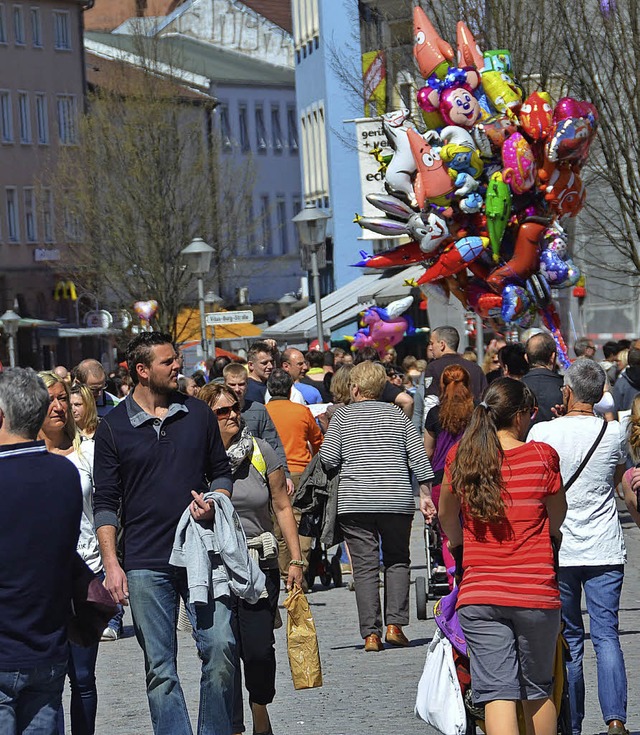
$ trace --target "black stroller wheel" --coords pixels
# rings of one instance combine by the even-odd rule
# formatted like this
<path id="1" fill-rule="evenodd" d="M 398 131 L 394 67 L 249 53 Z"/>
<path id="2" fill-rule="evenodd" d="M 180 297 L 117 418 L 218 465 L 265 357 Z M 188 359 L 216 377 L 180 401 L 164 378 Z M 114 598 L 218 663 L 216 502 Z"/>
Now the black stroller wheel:
<path id="1" fill-rule="evenodd" d="M 417 616 L 418 620 L 427 620 L 427 608 L 428 598 L 426 578 L 422 576 L 417 576 L 415 580 L 416 608 Z"/>

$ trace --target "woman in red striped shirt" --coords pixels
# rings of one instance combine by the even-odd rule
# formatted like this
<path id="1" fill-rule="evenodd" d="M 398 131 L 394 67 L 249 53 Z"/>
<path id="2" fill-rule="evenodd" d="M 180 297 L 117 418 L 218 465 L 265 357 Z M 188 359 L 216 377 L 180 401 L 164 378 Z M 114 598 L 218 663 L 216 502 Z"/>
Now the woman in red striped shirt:
<path id="1" fill-rule="evenodd" d="M 567 510 L 556 451 L 545 443 L 523 441 L 537 410 L 535 397 L 525 383 L 509 378 L 499 378 L 490 385 L 482 402 L 475 408 L 469 425 L 459 444 L 449 450 L 440 499 L 439 519 L 453 549 L 463 546 L 463 575 L 458 598 L 458 614 L 470 653 L 472 686 L 475 703 L 485 704 L 487 735 L 518 735 L 516 703 L 521 700 L 529 734 L 556 735 L 558 718 L 550 695 L 552 690 L 554 653 L 560 622 L 560 598 L 555 574 L 551 536 L 560 540 L 560 527 Z"/>

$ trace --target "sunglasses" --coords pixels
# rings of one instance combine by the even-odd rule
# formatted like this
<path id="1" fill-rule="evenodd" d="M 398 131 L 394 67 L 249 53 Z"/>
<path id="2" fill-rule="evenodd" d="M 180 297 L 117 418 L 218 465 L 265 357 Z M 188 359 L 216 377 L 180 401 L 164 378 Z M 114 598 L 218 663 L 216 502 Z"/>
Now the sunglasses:
<path id="1" fill-rule="evenodd" d="M 236 402 L 231 405 L 218 408 L 212 408 L 213 412 L 215 413 L 217 417 L 228 417 L 233 412 L 237 413 L 236 414 L 240 413 L 239 403 Z"/>

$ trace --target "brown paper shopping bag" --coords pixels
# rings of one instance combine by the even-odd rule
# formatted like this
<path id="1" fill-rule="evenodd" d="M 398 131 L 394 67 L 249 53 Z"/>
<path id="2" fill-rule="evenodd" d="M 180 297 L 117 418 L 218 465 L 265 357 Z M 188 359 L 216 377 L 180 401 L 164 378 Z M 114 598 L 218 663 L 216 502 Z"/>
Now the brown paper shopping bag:
<path id="1" fill-rule="evenodd" d="M 296 690 L 322 686 L 322 672 L 315 626 L 307 600 L 301 588 L 296 585 L 289 593 L 283 604 L 288 611 L 287 632 L 287 641 L 288 653 L 293 683 Z"/>

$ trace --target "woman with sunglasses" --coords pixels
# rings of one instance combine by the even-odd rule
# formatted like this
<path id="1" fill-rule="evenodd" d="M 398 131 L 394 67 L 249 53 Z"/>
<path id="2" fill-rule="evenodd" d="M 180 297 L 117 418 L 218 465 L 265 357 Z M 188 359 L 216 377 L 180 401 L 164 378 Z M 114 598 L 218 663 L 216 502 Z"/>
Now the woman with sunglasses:
<path id="1" fill-rule="evenodd" d="M 291 556 L 286 586 L 288 590 L 295 584 L 302 586 L 303 566 L 297 529 L 286 487 L 285 477 L 281 462 L 274 451 L 265 441 L 253 437 L 243 423 L 236 394 L 225 385 L 209 383 L 200 390 L 199 398 L 208 404 L 216 416 L 222 440 L 231 464 L 233 483 L 232 502 L 244 529 L 249 547 L 257 549 L 261 567 L 266 577 L 266 596 L 252 606 L 237 598 L 233 602 L 232 624 L 238 645 L 240 657 L 244 665 L 245 685 L 248 691 L 253 720 L 253 735 L 273 735 L 266 705 L 274 700 L 276 671 L 274 630 L 280 584 L 277 541 L 273 535 L 272 508 Z M 244 732 L 242 693 L 239 665 L 236 667 L 233 734 Z"/>
<path id="2" fill-rule="evenodd" d="M 101 574 L 103 567 L 94 526 L 92 505 L 93 489 L 93 463 L 94 441 L 81 441 L 81 435 L 76 426 L 70 407 L 70 392 L 66 383 L 53 372 L 40 372 L 40 377 L 49 391 L 50 405 L 38 438 L 44 441 L 48 452 L 62 455 L 75 465 L 79 472 L 83 495 L 83 508 L 77 552 L 94 573 Z M 97 709 L 97 691 L 95 677 L 95 670 L 99 644 L 87 648 L 69 643 L 69 653 L 68 674 L 71 686 L 71 697 L 70 714 L 72 735 L 94 735 Z M 63 711 L 61 706 L 58 718 L 58 734 L 65 735 Z"/>
<path id="3" fill-rule="evenodd" d="M 557 713 L 552 698 L 554 653 L 560 626 L 560 598 L 555 574 L 552 538 L 560 539 L 560 528 L 567 509 L 556 451 L 544 443 L 523 441 L 536 412 L 535 396 L 523 382 L 500 377 L 490 384 L 481 403 L 476 407 L 462 440 L 449 451 L 440 498 L 439 517 L 455 557 L 462 558 L 463 573 L 456 608 L 470 654 L 474 702 L 485 705 L 486 734 L 518 735 L 516 703 L 521 700 L 528 732 L 538 735 L 556 735 Z"/>

